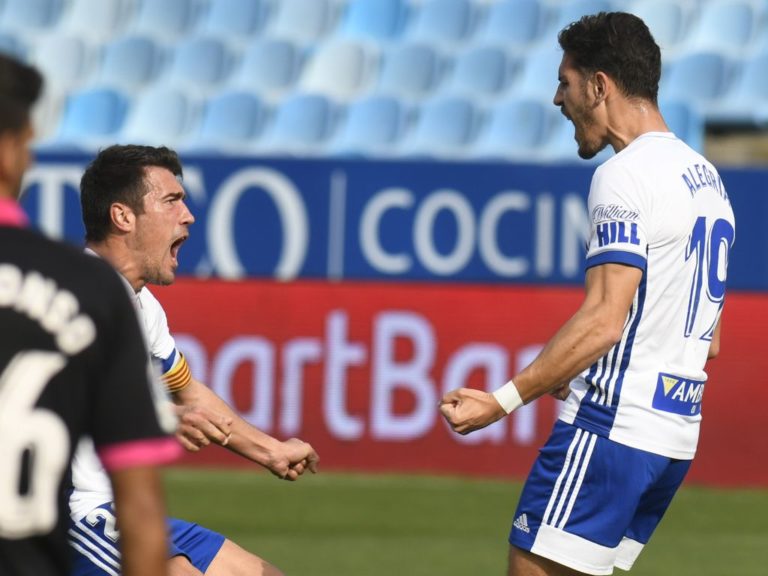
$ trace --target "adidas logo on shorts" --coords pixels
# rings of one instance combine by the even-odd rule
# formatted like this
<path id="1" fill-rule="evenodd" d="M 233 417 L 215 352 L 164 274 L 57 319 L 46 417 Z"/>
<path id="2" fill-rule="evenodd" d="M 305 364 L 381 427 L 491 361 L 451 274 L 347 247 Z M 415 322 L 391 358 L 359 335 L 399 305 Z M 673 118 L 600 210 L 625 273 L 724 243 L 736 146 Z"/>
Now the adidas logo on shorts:
<path id="1" fill-rule="evenodd" d="M 518 518 L 514 520 L 513 525 L 516 528 L 526 533 L 530 533 L 530 529 L 528 525 L 527 514 L 523 512 Z"/>

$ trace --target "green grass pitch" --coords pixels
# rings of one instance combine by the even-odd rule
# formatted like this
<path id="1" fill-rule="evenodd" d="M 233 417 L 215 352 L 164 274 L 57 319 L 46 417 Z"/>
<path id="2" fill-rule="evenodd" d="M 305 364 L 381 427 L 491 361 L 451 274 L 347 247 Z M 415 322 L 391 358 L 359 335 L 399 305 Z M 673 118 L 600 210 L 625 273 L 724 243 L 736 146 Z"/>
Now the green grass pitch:
<path id="1" fill-rule="evenodd" d="M 164 471 L 169 513 L 222 532 L 237 543 L 277 565 L 289 576 L 482 576 L 500 576 L 505 573 L 508 530 L 521 485 L 513 482 L 426 476 L 345 474 L 322 472 L 294 483 L 284 482 L 262 472 L 238 470 L 219 471 L 177 468 Z M 634 568 L 632 576 L 763 576 L 768 573 L 768 490 L 718 490 L 684 486 Z"/>

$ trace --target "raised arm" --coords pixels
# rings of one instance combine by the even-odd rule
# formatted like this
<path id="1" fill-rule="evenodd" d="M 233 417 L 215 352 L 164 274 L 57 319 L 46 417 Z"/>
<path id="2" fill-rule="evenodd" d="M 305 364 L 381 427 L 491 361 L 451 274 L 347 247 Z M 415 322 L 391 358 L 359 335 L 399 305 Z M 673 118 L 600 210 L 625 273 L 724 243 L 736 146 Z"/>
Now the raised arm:
<path id="1" fill-rule="evenodd" d="M 512 384 L 523 403 L 528 403 L 545 394 L 557 390 L 608 352 L 613 345 L 620 340 L 629 311 L 642 276 L 642 271 L 634 267 L 610 263 L 589 268 L 586 275 L 586 295 L 581 307 L 558 331 L 534 361 L 514 378 Z M 446 394 L 441 401 L 441 411 L 454 430 L 459 433 L 466 434 L 495 422 L 508 413 L 493 394 L 473 389 L 462 388 Z"/>
<path id="2" fill-rule="evenodd" d="M 708 360 L 714 359 L 719 355 L 720 349 L 720 337 L 721 331 L 722 315 L 718 320 L 716 327 L 714 331 L 708 352 Z"/>

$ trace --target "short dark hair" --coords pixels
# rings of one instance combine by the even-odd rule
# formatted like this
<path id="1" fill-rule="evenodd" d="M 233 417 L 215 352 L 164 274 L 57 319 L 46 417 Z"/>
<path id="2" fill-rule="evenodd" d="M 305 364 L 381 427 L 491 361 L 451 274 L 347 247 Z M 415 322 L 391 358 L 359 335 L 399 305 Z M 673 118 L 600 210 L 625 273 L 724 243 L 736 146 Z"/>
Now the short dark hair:
<path id="1" fill-rule="evenodd" d="M 6 54 L 0 53 L 0 134 L 11 131 L 18 132 L 30 123 L 30 110 L 39 97 L 43 87 L 43 79 L 40 73 L 34 68 L 25 64 Z"/>
<path id="2" fill-rule="evenodd" d="M 612 78 L 625 96 L 643 98 L 657 104 L 658 88 L 661 72 L 661 56 L 659 47 L 643 20 L 632 14 L 621 12 L 602 12 L 595 15 L 587 15 L 565 27 L 558 35 L 559 44 L 566 54 L 570 56 L 575 67 L 587 73 L 602 71 Z"/>
<path id="3" fill-rule="evenodd" d="M 145 169 L 149 167 L 159 167 L 167 169 L 180 179 L 183 175 L 180 161 L 176 152 L 166 147 L 157 147 L 137 145 L 114 145 L 100 151 L 84 172 L 80 184 L 82 216 L 86 232 L 86 241 L 103 241 L 108 235 L 111 229 L 110 206 L 116 201 L 127 205 L 138 214 L 143 213 L 143 197 L 148 191 L 145 179 Z"/>

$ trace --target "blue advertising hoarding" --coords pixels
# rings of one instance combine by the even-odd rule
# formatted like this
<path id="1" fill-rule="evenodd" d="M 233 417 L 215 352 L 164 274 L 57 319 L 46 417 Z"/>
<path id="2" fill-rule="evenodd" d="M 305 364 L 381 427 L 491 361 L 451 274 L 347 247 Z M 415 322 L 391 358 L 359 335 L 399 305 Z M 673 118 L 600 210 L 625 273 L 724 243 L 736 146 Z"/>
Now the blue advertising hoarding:
<path id="1" fill-rule="evenodd" d="M 208 157 L 184 156 L 184 179 L 189 205 L 196 219 L 190 238 L 182 250 L 180 274 L 232 279 L 255 277 L 289 280 L 297 278 L 568 285 L 581 284 L 588 222 L 586 198 L 594 166 L 587 164 L 559 165 L 522 165 L 469 163 Z M 738 233 L 729 268 L 729 287 L 745 290 L 768 290 L 768 230 L 762 225 L 768 216 L 767 170 L 722 170 L 721 175 L 726 184 L 736 215 Z M 82 243 L 83 234 L 77 192 L 81 172 L 91 157 L 82 155 L 41 155 L 26 177 L 23 203 L 34 225 L 52 236 Z"/>

